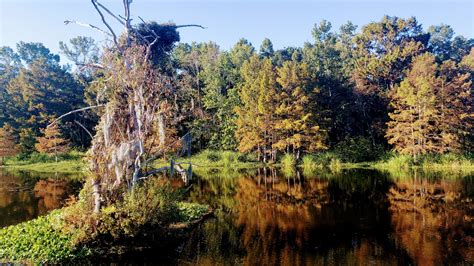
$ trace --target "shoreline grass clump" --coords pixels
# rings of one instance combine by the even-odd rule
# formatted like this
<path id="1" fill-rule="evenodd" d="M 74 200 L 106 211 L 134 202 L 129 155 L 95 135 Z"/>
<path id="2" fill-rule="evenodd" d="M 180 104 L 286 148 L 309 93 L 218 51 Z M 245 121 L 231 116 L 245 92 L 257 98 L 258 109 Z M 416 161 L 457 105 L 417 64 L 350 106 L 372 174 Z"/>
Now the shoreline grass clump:
<path id="1" fill-rule="evenodd" d="M 260 162 L 259 162 L 253 154 L 246 154 L 238 152 L 232 151 L 222 151 L 205 149 L 196 154 L 189 157 L 175 158 L 176 161 L 183 162 L 190 162 L 196 167 L 201 167 L 220 168 L 224 167 L 241 168 L 253 168 L 264 165 Z M 159 160 L 155 162 L 155 166 L 159 167 L 164 166 L 169 164 L 169 161 Z"/>
<path id="2" fill-rule="evenodd" d="M 281 166 L 284 168 L 294 168 L 296 165 L 297 161 L 295 156 L 291 154 L 285 153 L 282 157 L 280 161 Z"/>
<path id="3" fill-rule="evenodd" d="M 426 171 L 474 171 L 474 160 L 472 154 L 456 154 L 452 153 L 442 154 L 427 154 L 419 156 L 416 160 L 412 156 L 393 153 L 387 156 L 382 160 L 371 164 L 374 168 L 383 169 L 389 169 L 406 170 L 414 168 L 420 168 Z"/>

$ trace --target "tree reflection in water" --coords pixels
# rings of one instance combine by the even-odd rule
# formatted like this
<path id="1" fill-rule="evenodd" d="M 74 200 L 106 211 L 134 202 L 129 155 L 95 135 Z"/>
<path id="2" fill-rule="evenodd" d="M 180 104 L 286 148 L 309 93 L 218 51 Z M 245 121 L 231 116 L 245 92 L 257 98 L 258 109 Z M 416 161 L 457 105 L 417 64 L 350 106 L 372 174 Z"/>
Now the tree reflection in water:
<path id="1" fill-rule="evenodd" d="M 80 182 L 68 182 L 63 180 L 64 176 L 58 175 L 53 176 L 36 174 L 29 172 L 8 172 L 0 169 L 0 227 L 16 224 L 25 221 L 30 220 L 38 216 L 43 215 L 54 209 L 62 207 L 65 201 L 69 196 L 77 193 L 80 186 Z"/>
<path id="2" fill-rule="evenodd" d="M 304 177 L 296 171 L 291 175 L 267 168 L 248 172 L 230 173 L 220 172 L 202 173 L 191 193 L 194 200 L 210 204 L 217 209 L 215 219 L 209 220 L 193 231 L 192 236 L 184 245 L 179 257 L 181 262 L 204 264 L 312 265 L 317 264 L 430 264 L 472 262 L 472 208 L 469 203 L 472 198 L 472 183 L 470 178 L 442 180 L 418 176 L 414 179 L 394 179 L 387 173 L 361 169 L 344 170 L 334 174 L 322 173 L 314 174 L 310 177 Z"/>

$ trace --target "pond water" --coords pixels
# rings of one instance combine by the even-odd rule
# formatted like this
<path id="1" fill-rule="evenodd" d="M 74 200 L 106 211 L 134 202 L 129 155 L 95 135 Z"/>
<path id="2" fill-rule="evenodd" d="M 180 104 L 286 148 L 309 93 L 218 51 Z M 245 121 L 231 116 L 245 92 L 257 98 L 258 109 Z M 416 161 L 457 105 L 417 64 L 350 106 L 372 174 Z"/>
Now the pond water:
<path id="1" fill-rule="evenodd" d="M 179 248 L 173 261 L 177 264 L 222 265 L 327 265 L 412 264 L 425 265 L 454 264 L 474 264 L 474 208 L 472 202 L 474 195 L 474 176 L 448 176 L 442 173 L 429 175 L 418 173 L 409 173 L 394 175 L 373 170 L 355 169 L 329 173 L 303 175 L 295 172 L 281 173 L 271 169 L 259 169 L 254 171 L 240 173 L 212 172 L 201 174 L 191 190 L 191 198 L 195 201 L 209 204 L 216 209 L 216 215 L 202 224 L 192 232 L 191 237 Z"/>
<path id="2" fill-rule="evenodd" d="M 197 226 L 185 241 L 169 248 L 128 255 L 122 258 L 110 258 L 111 262 L 124 262 L 132 264 L 201 265 L 319 265 L 416 264 L 420 265 L 461 264 L 472 265 L 474 261 L 474 175 L 437 173 L 427 174 L 417 172 L 405 173 L 386 173 L 374 170 L 358 169 L 303 174 L 295 171 L 282 172 L 268 168 L 241 171 L 223 170 L 203 170 L 195 172 L 193 183 L 189 190 L 190 200 L 211 205 L 215 210 L 215 215 Z M 69 196 L 78 192 L 81 183 L 64 181 L 60 175 L 40 176 L 30 173 L 8 173 L 0 170 L 0 227 L 32 219 L 62 206 Z"/>
<path id="3" fill-rule="evenodd" d="M 8 171 L 0 168 L 0 228 L 36 218 L 41 215 L 45 215 L 52 210 L 62 207 L 67 199 L 72 195 L 77 194 L 81 186 L 80 182 L 65 181 L 72 178 L 59 174 L 40 174 L 31 172 L 17 171 Z"/>

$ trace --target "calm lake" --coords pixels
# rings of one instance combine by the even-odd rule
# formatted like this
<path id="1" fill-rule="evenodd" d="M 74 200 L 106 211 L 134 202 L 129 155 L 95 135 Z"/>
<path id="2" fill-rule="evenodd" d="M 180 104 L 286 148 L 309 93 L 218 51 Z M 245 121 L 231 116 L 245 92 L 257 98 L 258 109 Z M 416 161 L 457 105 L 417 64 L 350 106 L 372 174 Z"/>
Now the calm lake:
<path id="1" fill-rule="evenodd" d="M 417 172 L 391 174 L 373 170 L 361 169 L 342 170 L 334 173 L 326 172 L 305 174 L 294 171 L 281 172 L 267 168 L 239 172 L 228 170 L 202 170 L 195 173 L 193 183 L 189 190 L 190 200 L 211 205 L 215 210 L 215 215 L 195 228 L 188 239 L 169 250 L 153 250 L 130 255 L 120 260 L 132 263 L 207 265 L 321 265 L 416 264 L 421 265 L 460 264 L 472 265 L 474 261 L 474 175 L 436 173 L 428 175 Z M 0 173 L 0 226 L 18 223 L 46 213 L 50 210 L 61 206 L 70 194 L 77 193 L 77 184 L 68 183 L 55 176 L 33 182 L 25 182 L 21 180 L 31 180 L 31 173 L 13 174 Z"/>
<path id="2" fill-rule="evenodd" d="M 31 172 L 17 171 L 7 171 L 0 168 L 0 228 L 6 226 L 15 224 L 33 219 L 41 215 L 47 214 L 50 211 L 62 207 L 70 196 L 77 194 L 81 187 L 81 183 L 77 182 L 65 181 L 66 176 L 59 174 L 40 174 Z"/>

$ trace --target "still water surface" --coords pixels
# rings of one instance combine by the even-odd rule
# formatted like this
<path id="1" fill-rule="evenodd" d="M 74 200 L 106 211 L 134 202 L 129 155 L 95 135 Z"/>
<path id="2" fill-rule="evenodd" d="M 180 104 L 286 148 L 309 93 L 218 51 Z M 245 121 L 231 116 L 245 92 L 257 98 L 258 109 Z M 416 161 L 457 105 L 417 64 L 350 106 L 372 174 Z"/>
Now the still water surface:
<path id="1" fill-rule="evenodd" d="M 78 182 L 64 181 L 68 178 L 64 175 L 58 174 L 41 174 L 29 172 L 17 171 L 13 172 L 0 169 L 0 228 L 6 226 L 15 224 L 33 219 L 41 215 L 45 215 L 52 210 L 62 207 L 70 196 L 75 194 L 79 191 L 81 184 Z"/>
<path id="2" fill-rule="evenodd" d="M 189 191 L 191 201 L 209 204 L 215 209 L 215 216 L 208 219 L 192 231 L 190 237 L 176 247 L 132 254 L 123 258 L 110 258 L 112 262 L 184 265 L 305 265 L 405 265 L 409 264 L 428 265 L 472 265 L 474 261 L 474 175 L 437 173 L 429 174 L 416 172 L 391 174 L 373 170 L 361 169 L 342 170 L 335 173 L 327 172 L 304 174 L 294 171 L 281 172 L 267 168 L 239 172 L 228 170 L 206 170 L 195 173 L 195 179 Z M 76 193 L 78 185 L 62 181 L 57 176 L 30 182 L 32 174 L 10 174 L 0 171 L 0 227 L 31 219 L 61 206 L 69 195 Z"/>
<path id="3" fill-rule="evenodd" d="M 447 176 L 441 173 L 430 175 L 415 173 L 402 174 L 397 177 L 374 170 L 354 169 L 331 174 L 325 173 L 304 176 L 297 173 L 282 173 L 269 169 L 261 169 L 256 171 L 229 176 L 218 172 L 202 175 L 193 188 L 190 196 L 196 201 L 209 204 L 216 209 L 216 217 L 208 220 L 193 232 L 190 239 L 181 247 L 178 263 L 216 265 L 250 264 L 255 265 L 367 265 L 371 264 L 384 265 L 416 264 L 421 265 L 460 264 L 472 265 L 474 261 L 474 208 L 472 201 L 474 194 L 473 176 Z"/>

